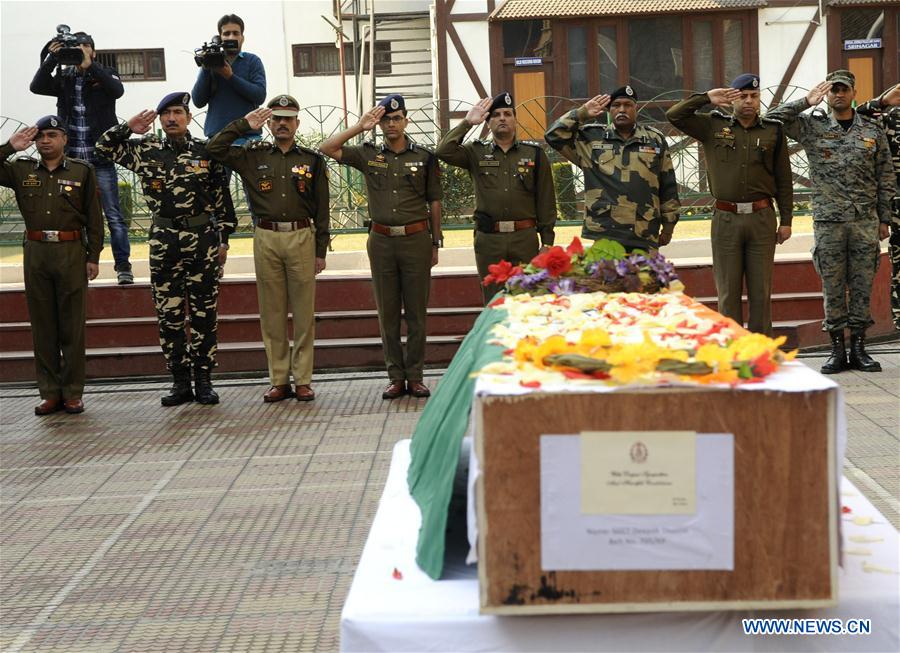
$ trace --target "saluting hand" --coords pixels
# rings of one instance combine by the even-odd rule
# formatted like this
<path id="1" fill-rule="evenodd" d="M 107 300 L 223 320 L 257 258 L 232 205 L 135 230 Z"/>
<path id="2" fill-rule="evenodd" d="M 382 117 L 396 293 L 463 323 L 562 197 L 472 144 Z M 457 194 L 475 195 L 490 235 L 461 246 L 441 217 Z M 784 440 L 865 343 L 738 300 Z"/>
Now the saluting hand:
<path id="1" fill-rule="evenodd" d="M 720 88 L 710 90 L 707 94 L 712 104 L 721 108 L 731 108 L 733 103 L 741 98 L 741 93 L 739 90 L 731 88 Z"/>
<path id="2" fill-rule="evenodd" d="M 483 98 L 476 103 L 467 113 L 465 119 L 468 124 L 472 126 L 475 126 L 484 122 L 488 116 L 488 111 L 492 100 L 489 98 Z"/>
<path id="3" fill-rule="evenodd" d="M 881 98 L 881 103 L 883 107 L 896 106 L 900 106 L 900 84 L 896 84 L 893 88 L 883 94 Z"/>
<path id="4" fill-rule="evenodd" d="M 248 122 L 251 129 L 256 130 L 260 129 L 271 117 L 273 113 L 273 110 L 269 108 L 258 108 L 248 113 L 245 118 Z"/>
<path id="5" fill-rule="evenodd" d="M 610 96 L 607 94 L 600 94 L 587 101 L 583 106 L 590 117 L 595 117 L 599 115 L 607 108 L 610 102 Z"/>
<path id="6" fill-rule="evenodd" d="M 146 133 L 150 130 L 157 115 L 156 111 L 148 110 L 144 110 L 130 119 L 128 122 L 129 129 L 134 133 L 141 135 Z"/>
<path id="7" fill-rule="evenodd" d="M 32 126 L 23 129 L 13 134 L 9 139 L 9 143 L 15 151 L 22 151 L 28 148 L 32 143 L 38 134 L 38 130 L 36 126 Z"/>
<path id="8" fill-rule="evenodd" d="M 381 106 L 375 106 L 361 116 L 357 124 L 358 127 L 362 129 L 362 131 L 368 131 L 374 128 L 379 122 L 381 118 L 385 113 L 385 107 Z"/>
<path id="9" fill-rule="evenodd" d="M 820 103 L 824 98 L 832 86 L 832 82 L 828 81 L 825 81 L 818 84 L 809 91 L 806 97 L 807 103 L 812 107 Z"/>

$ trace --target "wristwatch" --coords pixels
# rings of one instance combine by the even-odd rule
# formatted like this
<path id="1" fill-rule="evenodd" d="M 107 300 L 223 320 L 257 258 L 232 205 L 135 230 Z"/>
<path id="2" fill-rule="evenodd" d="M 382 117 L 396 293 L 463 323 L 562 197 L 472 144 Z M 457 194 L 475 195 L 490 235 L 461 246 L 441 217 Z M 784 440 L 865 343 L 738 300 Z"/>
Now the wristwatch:
<path id="1" fill-rule="evenodd" d="M 436 239 L 432 243 L 434 248 L 442 248 L 443 246 L 443 236 L 441 236 Z"/>

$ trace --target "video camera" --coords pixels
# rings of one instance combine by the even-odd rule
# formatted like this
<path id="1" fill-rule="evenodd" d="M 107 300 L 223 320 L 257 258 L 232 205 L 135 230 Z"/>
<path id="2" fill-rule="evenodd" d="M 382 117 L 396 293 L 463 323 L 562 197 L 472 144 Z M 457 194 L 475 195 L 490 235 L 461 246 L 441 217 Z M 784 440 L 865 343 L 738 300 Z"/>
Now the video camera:
<path id="1" fill-rule="evenodd" d="M 238 41 L 233 39 L 222 40 L 220 36 L 215 35 L 209 43 L 205 43 L 194 51 L 194 58 L 198 67 L 208 68 L 220 68 L 224 67 L 227 57 L 227 53 L 237 51 L 239 47 Z"/>
<path id="2" fill-rule="evenodd" d="M 87 42 L 83 36 L 77 36 L 71 33 L 70 27 L 64 24 L 56 25 L 57 36 L 52 39 L 49 43 L 59 43 L 63 46 L 56 54 L 56 58 L 61 65 L 78 65 L 82 63 L 84 54 L 80 47 L 80 43 Z"/>

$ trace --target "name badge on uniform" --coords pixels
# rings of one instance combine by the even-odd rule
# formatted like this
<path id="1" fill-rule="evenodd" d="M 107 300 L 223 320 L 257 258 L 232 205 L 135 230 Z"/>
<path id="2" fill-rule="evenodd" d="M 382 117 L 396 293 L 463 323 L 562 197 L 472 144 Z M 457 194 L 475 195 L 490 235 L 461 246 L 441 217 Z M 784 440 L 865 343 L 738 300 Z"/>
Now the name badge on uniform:
<path id="1" fill-rule="evenodd" d="M 822 137 L 828 139 L 839 139 L 841 135 L 834 133 L 830 132 L 822 133 Z"/>
<path id="2" fill-rule="evenodd" d="M 500 167 L 500 162 L 495 160 L 479 160 L 479 166 L 484 167 Z"/>
<path id="3" fill-rule="evenodd" d="M 36 174 L 29 174 L 28 177 L 23 180 L 22 185 L 24 187 L 39 187 L 42 185 L 42 181 L 38 178 Z"/>
<path id="4" fill-rule="evenodd" d="M 591 150 L 602 150 L 613 149 L 614 146 L 612 144 L 603 142 L 591 142 Z"/>
<path id="5" fill-rule="evenodd" d="M 638 151 L 640 153 L 655 154 L 659 154 L 660 149 L 655 147 L 649 146 L 639 146 Z"/>
<path id="6" fill-rule="evenodd" d="M 367 162 L 369 166 L 373 167 L 384 168 L 388 168 L 388 164 L 385 162 L 378 161 L 376 160 L 372 160 Z"/>
<path id="7" fill-rule="evenodd" d="M 150 183 L 151 190 L 156 191 L 163 191 L 163 181 L 159 179 L 153 179 Z"/>
<path id="8" fill-rule="evenodd" d="M 267 193 L 273 191 L 273 183 L 271 179 L 262 179 L 258 181 L 258 189 L 260 192 Z"/>

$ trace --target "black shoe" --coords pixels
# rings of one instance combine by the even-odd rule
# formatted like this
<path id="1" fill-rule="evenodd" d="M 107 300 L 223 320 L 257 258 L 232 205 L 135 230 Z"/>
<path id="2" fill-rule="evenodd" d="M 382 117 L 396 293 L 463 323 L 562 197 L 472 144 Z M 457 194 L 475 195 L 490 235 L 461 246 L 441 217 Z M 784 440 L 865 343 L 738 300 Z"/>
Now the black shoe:
<path id="1" fill-rule="evenodd" d="M 851 342 L 849 358 L 849 367 L 855 370 L 867 372 L 878 372 L 883 371 L 880 363 L 871 358 L 865 351 L 865 331 L 859 331 L 857 332 L 851 332 Z"/>
<path id="2" fill-rule="evenodd" d="M 194 395 L 191 386 L 191 381 L 190 370 L 186 367 L 173 370 L 174 382 L 169 395 L 161 397 L 161 406 L 174 406 L 193 401 Z"/>
<path id="3" fill-rule="evenodd" d="M 219 395 L 214 391 L 211 383 L 210 370 L 206 369 L 194 369 L 194 390 L 197 402 L 201 404 L 210 405 L 219 403 Z"/>
<path id="4" fill-rule="evenodd" d="M 115 267 L 115 271 L 117 272 L 117 281 L 118 285 L 130 285 L 134 283 L 134 278 L 131 265 L 129 263 L 124 265 Z"/>
<path id="5" fill-rule="evenodd" d="M 832 348 L 830 355 L 820 369 L 822 374 L 835 374 L 849 369 L 845 344 L 844 332 L 843 329 L 835 330 L 829 332 Z"/>

